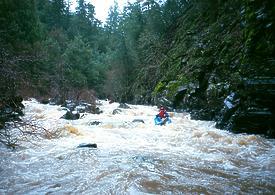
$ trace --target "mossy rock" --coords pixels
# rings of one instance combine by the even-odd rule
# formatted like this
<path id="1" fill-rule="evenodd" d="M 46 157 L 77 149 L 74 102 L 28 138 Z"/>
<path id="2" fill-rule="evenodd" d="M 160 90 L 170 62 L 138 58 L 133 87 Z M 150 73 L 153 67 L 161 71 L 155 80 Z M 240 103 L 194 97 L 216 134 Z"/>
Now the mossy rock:
<path id="1" fill-rule="evenodd" d="M 161 81 L 159 82 L 158 83 L 155 88 L 152 94 L 154 96 L 156 96 L 160 93 L 165 89 L 165 83 Z"/>

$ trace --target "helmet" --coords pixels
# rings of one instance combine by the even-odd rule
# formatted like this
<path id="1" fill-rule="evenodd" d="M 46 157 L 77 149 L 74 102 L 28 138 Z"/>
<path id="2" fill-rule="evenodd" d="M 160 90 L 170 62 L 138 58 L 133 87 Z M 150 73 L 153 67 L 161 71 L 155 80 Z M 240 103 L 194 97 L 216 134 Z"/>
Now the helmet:
<path id="1" fill-rule="evenodd" d="M 160 106 L 160 110 L 164 110 L 164 107 L 162 106 Z"/>

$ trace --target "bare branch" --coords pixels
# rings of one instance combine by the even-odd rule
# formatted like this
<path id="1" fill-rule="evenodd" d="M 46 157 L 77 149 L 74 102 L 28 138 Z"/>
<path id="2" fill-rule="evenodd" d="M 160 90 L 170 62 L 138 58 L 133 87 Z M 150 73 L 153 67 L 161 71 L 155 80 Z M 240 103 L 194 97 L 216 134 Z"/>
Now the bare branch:
<path id="1" fill-rule="evenodd" d="M 60 136 L 60 130 L 53 130 L 51 131 L 38 124 L 34 119 L 29 119 L 31 120 L 9 122 L 5 124 L 5 128 L 1 129 L 0 130 L 0 142 L 10 147 L 14 148 L 20 144 L 20 142 L 28 142 L 33 144 L 32 142 L 33 140 L 42 139 L 52 139 Z"/>

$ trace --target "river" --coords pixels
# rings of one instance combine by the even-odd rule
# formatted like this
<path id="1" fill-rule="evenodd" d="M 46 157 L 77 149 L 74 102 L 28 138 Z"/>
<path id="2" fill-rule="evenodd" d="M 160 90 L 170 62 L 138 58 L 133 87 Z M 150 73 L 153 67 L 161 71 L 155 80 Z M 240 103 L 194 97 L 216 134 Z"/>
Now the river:
<path id="1" fill-rule="evenodd" d="M 99 106 L 103 114 L 86 114 L 79 120 L 70 121 L 59 118 L 66 112 L 59 106 L 40 104 L 34 100 L 24 101 L 25 107 L 25 118 L 37 119 L 42 126 L 48 129 L 58 129 L 62 131 L 60 138 L 32 140 L 32 143 L 23 142 L 21 147 L 15 150 L 8 149 L 3 146 L 0 147 L 0 173 L 1 177 L 0 184 L 0 194 L 275 194 L 275 140 L 262 137 L 258 135 L 234 134 L 223 130 L 215 129 L 213 122 L 191 120 L 187 113 L 172 113 L 172 123 L 165 126 L 155 126 L 153 120 L 158 111 L 157 107 L 137 105 L 130 105 L 131 109 L 121 109 L 122 113 L 113 115 L 112 111 L 118 107 L 118 103 L 109 104 L 108 101 L 99 101 Z M 99 148 L 76 148 L 80 143 L 96 143 Z M 142 119 L 145 123 L 131 122 L 135 119 Z M 94 121 L 102 122 L 97 125 L 92 125 Z"/>

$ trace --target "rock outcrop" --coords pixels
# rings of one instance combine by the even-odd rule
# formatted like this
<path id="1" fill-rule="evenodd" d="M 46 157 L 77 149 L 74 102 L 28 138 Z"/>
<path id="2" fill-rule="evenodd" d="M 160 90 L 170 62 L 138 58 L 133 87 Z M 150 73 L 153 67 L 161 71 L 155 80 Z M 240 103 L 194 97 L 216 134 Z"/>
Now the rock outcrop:
<path id="1" fill-rule="evenodd" d="M 231 108 L 228 108 L 227 111 L 222 114 L 222 121 L 217 123 L 217 127 L 226 127 L 231 130 L 235 132 L 240 132 L 253 133 L 264 134 L 270 137 L 275 137 L 275 101 L 275 78 L 261 77 L 259 78 L 249 79 L 244 82 L 244 89 L 241 97 L 239 103 L 235 105 Z"/>
<path id="2" fill-rule="evenodd" d="M 153 96 L 154 104 L 161 104 L 174 109 L 182 109 L 190 113 L 193 119 L 206 120 L 213 120 L 217 122 L 216 127 L 229 130 L 237 133 L 241 132 L 262 134 L 275 138 L 275 129 L 274 125 L 275 117 L 274 105 L 275 93 L 275 61 L 274 57 L 275 49 L 274 45 L 275 41 L 275 30 L 274 26 L 275 16 L 272 1 L 263 0 L 256 3 L 256 1 L 225 1 L 217 3 L 217 12 L 196 7 L 196 3 L 185 12 L 182 17 L 178 19 L 177 25 L 173 31 L 171 41 L 171 47 L 166 54 L 168 59 L 163 61 L 160 68 L 164 70 L 159 78 L 152 94 Z"/>

